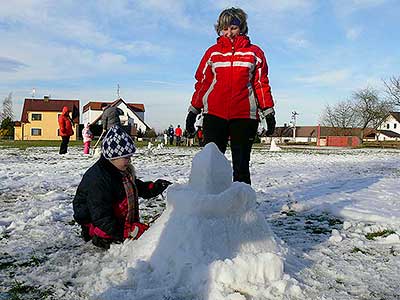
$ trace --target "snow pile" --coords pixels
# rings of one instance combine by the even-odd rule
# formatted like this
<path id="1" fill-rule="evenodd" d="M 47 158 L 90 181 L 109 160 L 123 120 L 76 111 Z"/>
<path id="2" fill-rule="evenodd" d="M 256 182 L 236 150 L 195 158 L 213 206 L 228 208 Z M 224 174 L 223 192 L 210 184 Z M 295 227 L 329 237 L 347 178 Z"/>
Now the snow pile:
<path id="1" fill-rule="evenodd" d="M 256 194 L 249 185 L 231 181 L 232 171 L 230 164 L 214 144 L 209 144 L 193 158 L 189 184 L 175 184 L 167 190 L 167 209 L 153 226 L 137 241 L 129 241 L 120 246 L 112 247 L 95 280 L 96 299 L 233 299 L 273 299 L 284 295 L 297 297 L 301 295 L 300 289 L 289 275 L 284 274 L 283 248 L 277 244 L 273 234 L 262 216 L 255 210 Z"/>
<path id="2" fill-rule="evenodd" d="M 281 151 L 282 149 L 278 146 L 277 145 L 275 139 L 272 138 L 271 141 L 271 143 L 269 151 Z"/>

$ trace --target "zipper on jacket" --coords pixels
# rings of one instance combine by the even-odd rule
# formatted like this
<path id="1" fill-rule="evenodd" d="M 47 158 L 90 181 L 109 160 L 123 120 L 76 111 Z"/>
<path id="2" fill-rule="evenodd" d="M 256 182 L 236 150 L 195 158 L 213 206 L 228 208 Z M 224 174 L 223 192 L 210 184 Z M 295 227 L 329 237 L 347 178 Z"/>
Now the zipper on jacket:
<path id="1" fill-rule="evenodd" d="M 233 78 L 232 80 L 233 74 L 233 64 L 235 49 L 234 45 L 232 43 L 232 51 L 231 60 L 230 77 L 230 87 L 231 95 L 228 108 L 228 120 L 230 120 L 231 116 L 230 117 L 231 109 L 231 105 L 233 105 L 233 100 L 232 102 L 233 96 Z"/>

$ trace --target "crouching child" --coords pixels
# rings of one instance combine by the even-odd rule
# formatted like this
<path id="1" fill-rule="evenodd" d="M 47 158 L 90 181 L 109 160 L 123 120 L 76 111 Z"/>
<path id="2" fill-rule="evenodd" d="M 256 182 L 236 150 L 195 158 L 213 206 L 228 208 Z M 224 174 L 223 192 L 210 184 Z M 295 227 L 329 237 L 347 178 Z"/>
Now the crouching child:
<path id="1" fill-rule="evenodd" d="M 111 243 L 120 243 L 127 239 L 138 239 L 149 226 L 140 222 L 138 196 L 147 199 L 161 194 L 171 182 L 159 179 L 154 182 L 144 182 L 136 178 L 130 159 L 136 150 L 133 140 L 121 127 L 115 124 L 107 133 L 102 144 L 102 154 L 96 163 L 86 171 L 78 187 L 73 202 L 74 218 L 82 227 L 82 236 L 85 241 L 91 241 L 96 246 L 108 249 Z"/>

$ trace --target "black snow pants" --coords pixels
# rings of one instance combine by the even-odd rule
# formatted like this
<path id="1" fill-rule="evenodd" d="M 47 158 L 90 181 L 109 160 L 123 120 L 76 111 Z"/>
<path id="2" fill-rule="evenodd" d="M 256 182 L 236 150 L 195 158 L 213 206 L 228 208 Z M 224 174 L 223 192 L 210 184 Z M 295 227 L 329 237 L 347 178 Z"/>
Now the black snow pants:
<path id="1" fill-rule="evenodd" d="M 249 165 L 251 151 L 258 128 L 258 121 L 250 119 L 238 119 L 226 120 L 212 115 L 204 114 L 203 124 L 204 144 L 214 142 L 222 153 L 225 153 L 229 140 L 232 154 L 233 174 L 233 180 L 251 184 Z"/>
<path id="2" fill-rule="evenodd" d="M 67 152 L 68 145 L 70 138 L 70 136 L 62 136 L 62 141 L 60 147 L 59 154 L 66 154 Z"/>

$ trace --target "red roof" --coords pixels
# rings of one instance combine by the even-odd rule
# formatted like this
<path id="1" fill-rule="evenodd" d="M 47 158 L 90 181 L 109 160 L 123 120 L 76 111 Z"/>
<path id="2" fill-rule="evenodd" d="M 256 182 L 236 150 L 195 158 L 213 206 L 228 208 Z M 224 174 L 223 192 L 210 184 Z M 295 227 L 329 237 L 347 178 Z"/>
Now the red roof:
<path id="1" fill-rule="evenodd" d="M 25 123 L 29 123 L 28 117 L 28 113 L 33 111 L 38 112 L 61 112 L 64 106 L 68 107 L 73 114 L 73 121 L 77 124 L 79 124 L 79 100 L 61 100 L 51 99 L 47 100 L 43 99 L 30 99 L 26 98 L 24 102 L 23 110 L 22 111 L 21 122 Z"/>
<path id="2" fill-rule="evenodd" d="M 83 108 L 83 112 L 85 112 L 89 110 L 88 109 L 101 111 L 103 109 L 101 108 L 102 104 L 104 104 L 111 105 L 115 103 L 121 101 L 119 100 L 123 101 L 122 99 L 118 99 L 112 102 L 105 102 L 91 101 L 84 105 Z M 144 104 L 136 103 L 127 103 L 125 102 L 127 106 L 129 106 L 133 111 L 138 112 L 145 112 L 145 109 Z"/>

